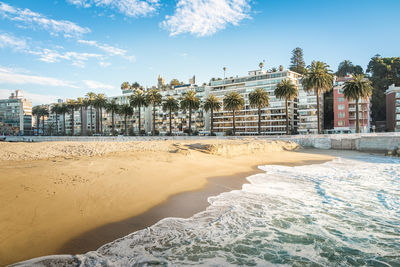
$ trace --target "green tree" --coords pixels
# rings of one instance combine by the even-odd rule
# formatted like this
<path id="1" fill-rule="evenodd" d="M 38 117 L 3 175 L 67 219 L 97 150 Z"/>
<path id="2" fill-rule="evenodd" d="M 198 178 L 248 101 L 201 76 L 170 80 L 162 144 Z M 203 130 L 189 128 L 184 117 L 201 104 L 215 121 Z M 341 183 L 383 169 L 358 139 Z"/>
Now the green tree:
<path id="1" fill-rule="evenodd" d="M 206 112 L 210 111 L 211 119 L 211 125 L 210 134 L 213 135 L 213 127 L 214 115 L 214 111 L 217 111 L 221 109 L 222 105 L 218 98 L 213 94 L 210 94 L 205 101 L 204 105 L 204 109 Z"/>
<path id="2" fill-rule="evenodd" d="M 139 89 L 140 88 L 140 84 L 137 82 L 135 82 L 131 84 L 131 88 L 134 89 Z"/>
<path id="3" fill-rule="evenodd" d="M 383 58 L 379 55 L 375 55 L 370 61 L 367 68 L 367 72 L 371 74 L 370 80 L 374 89 L 372 94 L 371 103 L 372 105 L 371 110 L 371 114 L 373 121 L 381 121 L 386 119 L 386 101 L 385 92 L 390 85 L 393 84 L 400 86 L 400 57 Z"/>
<path id="4" fill-rule="evenodd" d="M 285 79 L 278 83 L 276 88 L 275 89 L 274 93 L 277 98 L 281 99 L 285 99 L 285 103 L 286 121 L 286 134 L 289 134 L 289 120 L 288 101 L 292 100 L 297 97 L 298 93 L 298 89 L 296 85 L 289 79 Z"/>
<path id="5" fill-rule="evenodd" d="M 164 100 L 163 105 L 163 110 L 169 112 L 169 135 L 172 136 L 172 113 L 179 110 L 179 104 L 177 100 L 172 96 L 168 96 L 166 100 Z"/>
<path id="6" fill-rule="evenodd" d="M 68 99 L 66 106 L 67 104 L 68 111 L 71 115 L 71 135 L 74 136 L 75 132 L 75 126 L 74 113 L 77 107 L 77 105 L 76 100 L 70 99 L 69 101 Z"/>
<path id="7" fill-rule="evenodd" d="M 79 109 L 80 113 L 80 122 L 81 120 L 80 134 L 83 135 L 84 131 L 83 115 L 83 111 L 85 104 L 84 98 L 80 97 L 78 97 L 76 103 L 76 108 Z"/>
<path id="8" fill-rule="evenodd" d="M 63 134 L 65 137 L 66 133 L 66 114 L 68 111 L 68 107 L 66 103 L 62 103 L 64 104 L 61 104 L 60 109 L 60 114 L 64 115 L 63 116 Z"/>
<path id="9" fill-rule="evenodd" d="M 147 107 L 148 103 L 147 105 L 146 95 L 145 95 L 142 90 L 136 90 L 130 97 L 130 105 L 134 108 L 138 108 L 138 128 L 139 136 L 141 133 L 141 107 Z"/>
<path id="10" fill-rule="evenodd" d="M 249 98 L 250 106 L 258 109 L 258 135 L 261 135 L 261 109 L 268 106 L 269 104 L 269 96 L 267 92 L 263 89 L 262 88 L 258 88 L 249 93 Z"/>
<path id="11" fill-rule="evenodd" d="M 320 100 L 320 96 L 326 92 L 332 90 L 334 77 L 329 67 L 326 63 L 319 61 L 313 61 L 311 65 L 307 67 L 307 69 L 302 80 L 302 84 L 305 91 L 314 91 L 317 98 L 317 113 L 318 133 L 321 134 L 321 123 Z"/>
<path id="12" fill-rule="evenodd" d="M 94 102 L 95 107 L 98 109 L 98 113 L 99 123 L 100 133 L 103 134 L 103 108 L 106 108 L 107 102 L 107 97 L 104 95 L 106 94 L 99 93 L 101 94 L 97 94 L 95 99 Z"/>
<path id="13" fill-rule="evenodd" d="M 121 90 L 126 90 L 132 87 L 131 86 L 129 83 L 129 82 L 123 82 L 121 85 Z"/>
<path id="14" fill-rule="evenodd" d="M 303 50 L 300 48 L 298 47 L 292 50 L 292 56 L 290 62 L 291 63 L 289 67 L 290 70 L 296 72 L 300 74 L 304 74 L 306 69 L 305 60 L 304 62 L 303 54 Z"/>
<path id="15" fill-rule="evenodd" d="M 344 96 L 349 100 L 354 100 L 356 103 L 356 133 L 360 133 L 359 114 L 359 100 L 365 98 L 370 97 L 372 94 L 373 89 L 371 85 L 371 82 L 367 79 L 365 79 L 365 76 L 361 74 L 357 74 L 359 75 L 354 75 L 352 80 L 348 81 L 346 81 L 344 86 L 343 89 Z"/>
<path id="16" fill-rule="evenodd" d="M 42 105 L 40 109 L 40 115 L 42 118 L 42 135 L 45 135 L 45 117 L 48 116 L 49 116 L 49 114 L 48 110 L 46 106 Z"/>
<path id="17" fill-rule="evenodd" d="M 128 135 L 127 118 L 128 116 L 132 116 L 133 115 L 133 111 L 132 107 L 128 104 L 122 104 L 124 105 L 120 105 L 119 108 L 118 113 L 122 116 L 124 116 L 124 121 L 125 133 L 126 137 Z"/>
<path id="18" fill-rule="evenodd" d="M 200 100 L 197 96 L 196 98 L 196 93 L 194 90 L 190 90 L 185 92 L 180 102 L 181 108 L 184 110 L 188 110 L 189 112 L 189 135 L 193 134 L 192 133 L 191 124 L 192 126 L 192 114 L 193 110 L 195 110 L 199 109 L 200 105 Z"/>
<path id="19" fill-rule="evenodd" d="M 232 129 L 233 134 L 234 136 L 236 132 L 235 119 L 235 112 L 238 110 L 242 109 L 244 106 L 244 99 L 239 93 L 235 92 L 230 92 L 224 96 L 223 102 L 224 108 L 225 110 L 229 110 L 232 111 L 233 128 Z"/>
<path id="20" fill-rule="evenodd" d="M 36 122 L 37 134 L 39 135 L 40 120 L 41 114 L 41 106 L 34 106 L 32 109 L 32 115 L 35 116 L 36 116 Z"/>
<path id="21" fill-rule="evenodd" d="M 162 96 L 157 89 L 152 89 L 146 92 L 146 102 L 152 106 L 153 112 L 152 110 L 153 116 L 153 124 L 152 135 L 155 136 L 156 134 L 156 130 L 155 126 L 156 122 L 155 123 L 156 107 L 159 106 L 162 102 Z"/>
<path id="22" fill-rule="evenodd" d="M 59 126 L 58 128 L 59 124 L 58 122 L 59 118 L 59 114 L 61 113 L 60 108 L 60 104 L 56 104 L 51 107 L 51 113 L 55 114 L 56 120 L 56 126 L 55 124 L 56 130 L 56 135 L 59 135 L 59 130 L 58 132 Z"/>
<path id="23" fill-rule="evenodd" d="M 96 94 L 93 92 L 88 92 L 86 95 L 87 102 L 89 103 L 90 111 L 90 131 L 92 134 L 93 130 L 93 108 L 94 102 L 96 98 Z"/>
<path id="24" fill-rule="evenodd" d="M 170 83 L 171 86 L 176 86 L 180 85 L 180 83 L 178 79 L 172 79 Z"/>
<path id="25" fill-rule="evenodd" d="M 340 77 L 344 77 L 349 74 L 363 74 L 363 70 L 361 66 L 357 65 L 355 67 L 352 62 L 348 60 L 344 60 L 344 61 L 340 63 L 338 67 L 338 72 L 337 70 L 336 75 Z"/>
<path id="26" fill-rule="evenodd" d="M 119 105 L 117 103 L 115 99 L 113 99 L 108 101 L 106 107 L 106 111 L 112 115 L 112 135 L 114 135 L 116 134 L 115 127 L 115 113 L 118 113 L 119 109 Z"/>

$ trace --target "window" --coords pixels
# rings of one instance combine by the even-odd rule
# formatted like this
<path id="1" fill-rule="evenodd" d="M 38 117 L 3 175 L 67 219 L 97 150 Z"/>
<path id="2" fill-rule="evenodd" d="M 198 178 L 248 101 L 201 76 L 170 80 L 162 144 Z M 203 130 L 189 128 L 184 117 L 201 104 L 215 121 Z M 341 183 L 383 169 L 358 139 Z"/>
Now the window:
<path id="1" fill-rule="evenodd" d="M 396 98 L 400 98 L 400 92 L 396 92 Z"/>
<path id="2" fill-rule="evenodd" d="M 339 88 L 341 89 L 338 89 L 338 92 L 339 94 L 343 94 L 344 91 L 343 88 Z"/>
<path id="3" fill-rule="evenodd" d="M 400 114 L 396 114 L 396 120 L 399 120 L 400 122 Z"/>
<path id="4" fill-rule="evenodd" d="M 340 120 L 338 122 L 338 126 L 344 126 L 344 121 Z"/>
<path id="5" fill-rule="evenodd" d="M 344 110 L 344 106 L 345 105 L 342 104 L 338 105 L 338 110 Z"/>
<path id="6" fill-rule="evenodd" d="M 338 102 L 344 102 L 344 97 L 338 97 Z"/>
<path id="7" fill-rule="evenodd" d="M 345 118 L 345 113 L 343 112 L 339 112 L 338 114 L 338 118 Z"/>
<path id="8" fill-rule="evenodd" d="M 396 107 L 396 112 L 399 113 L 400 113 L 400 107 Z"/>

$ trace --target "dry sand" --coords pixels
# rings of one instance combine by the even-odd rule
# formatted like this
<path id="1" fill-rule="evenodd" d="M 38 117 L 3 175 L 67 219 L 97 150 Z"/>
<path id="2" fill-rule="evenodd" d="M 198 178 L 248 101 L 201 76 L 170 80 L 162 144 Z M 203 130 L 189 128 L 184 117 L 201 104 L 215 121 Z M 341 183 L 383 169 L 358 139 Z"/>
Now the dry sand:
<path id="1" fill-rule="evenodd" d="M 217 140 L 179 141 L 103 142 L 0 143 L 0 266 L 35 257 L 57 253 L 82 252 L 93 249 L 98 245 L 153 223 L 163 216 L 189 216 L 198 210 L 190 208 L 185 212 L 177 213 L 172 211 L 161 213 L 155 211 L 162 209 L 167 200 L 181 203 L 196 200 L 195 193 L 190 193 L 190 198 L 173 198 L 179 193 L 203 189 L 201 205 L 194 203 L 187 205 L 203 209 L 205 205 L 204 199 L 209 195 L 239 187 L 244 182 L 243 178 L 256 171 L 255 166 L 266 164 L 303 164 L 331 160 L 333 156 L 297 151 L 299 147 L 291 142 L 246 140 Z M 209 177 L 228 177 L 220 180 L 220 189 L 210 189 L 207 183 Z M 133 225 L 130 218 L 136 216 Z M 87 242 L 97 236 L 97 240 Z"/>

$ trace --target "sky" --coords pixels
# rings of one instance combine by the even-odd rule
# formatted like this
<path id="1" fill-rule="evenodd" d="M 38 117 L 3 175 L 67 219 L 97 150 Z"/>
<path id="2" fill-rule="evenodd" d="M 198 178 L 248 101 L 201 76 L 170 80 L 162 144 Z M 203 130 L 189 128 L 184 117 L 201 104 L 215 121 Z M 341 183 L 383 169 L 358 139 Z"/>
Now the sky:
<path id="1" fill-rule="evenodd" d="M 0 98 L 7 98 L 12 90 L 21 89 L 35 104 L 50 103 L 59 98 L 77 98 L 91 91 L 112 96 L 119 95 L 121 82 L 137 82 L 145 87 L 156 85 L 159 73 L 168 82 L 174 78 L 186 82 L 195 74 L 197 84 L 207 82 L 213 77 L 223 77 L 223 67 L 227 67 L 226 76 L 245 76 L 249 70 L 257 69 L 259 62 L 265 60 L 265 68 L 282 66 L 289 67 L 291 52 L 295 47 L 302 47 L 307 65 L 313 60 L 325 61 L 334 72 L 341 61 L 348 59 L 366 69 L 370 58 L 377 54 L 385 57 L 400 56 L 400 0 L 273 0 L 72 0 L 0 0 Z"/>

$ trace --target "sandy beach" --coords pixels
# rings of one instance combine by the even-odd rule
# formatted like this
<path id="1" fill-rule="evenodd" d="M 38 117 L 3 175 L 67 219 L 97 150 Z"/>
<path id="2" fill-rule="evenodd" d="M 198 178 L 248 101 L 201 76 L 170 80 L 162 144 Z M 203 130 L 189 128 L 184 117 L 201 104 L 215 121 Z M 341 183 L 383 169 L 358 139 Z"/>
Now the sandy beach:
<path id="1" fill-rule="evenodd" d="M 247 140 L 217 140 L 114 142 L 0 143 L 0 240 L 0 265 L 5 265 L 35 257 L 52 254 L 73 253 L 81 253 L 92 250 L 105 243 L 152 224 L 162 218 L 172 216 L 187 217 L 207 207 L 207 196 L 240 188 L 245 181 L 245 177 L 258 172 L 257 166 L 266 164 L 297 165 L 317 163 L 333 159 L 335 152 L 323 153 L 302 150 L 294 143 L 245 139 Z"/>

